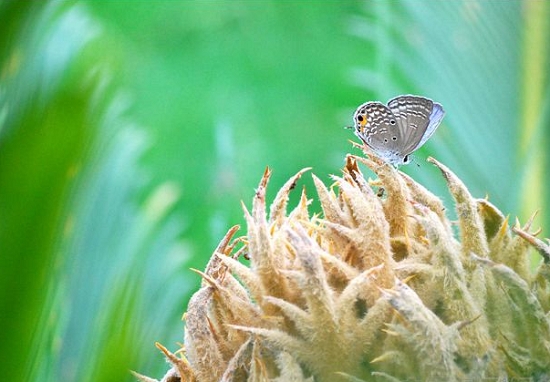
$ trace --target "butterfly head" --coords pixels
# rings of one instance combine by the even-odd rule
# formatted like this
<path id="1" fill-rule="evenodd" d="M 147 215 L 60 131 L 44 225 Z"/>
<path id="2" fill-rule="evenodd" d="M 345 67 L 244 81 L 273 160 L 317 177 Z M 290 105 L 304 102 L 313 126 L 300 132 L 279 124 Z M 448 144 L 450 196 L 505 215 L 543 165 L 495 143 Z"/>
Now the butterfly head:
<path id="1" fill-rule="evenodd" d="M 383 153 L 377 153 L 378 156 L 386 162 L 392 165 L 393 167 L 398 168 L 399 166 L 409 164 L 412 160 L 409 154 L 405 155 L 402 154 L 398 152 L 387 152 Z"/>

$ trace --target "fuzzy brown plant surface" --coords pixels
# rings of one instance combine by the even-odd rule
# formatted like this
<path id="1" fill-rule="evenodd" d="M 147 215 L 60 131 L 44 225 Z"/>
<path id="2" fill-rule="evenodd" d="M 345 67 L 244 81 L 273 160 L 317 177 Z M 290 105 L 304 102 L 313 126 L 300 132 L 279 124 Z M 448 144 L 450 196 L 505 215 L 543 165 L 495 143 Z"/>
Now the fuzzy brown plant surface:
<path id="1" fill-rule="evenodd" d="M 161 381 L 209 382 L 220 381 L 356 381 L 509 381 L 513 380 L 550 381 L 550 246 L 531 232 L 531 222 L 510 228 L 508 218 L 487 200 L 473 198 L 463 183 L 446 167 L 433 159 L 428 160 L 441 170 L 455 203 L 458 218 L 456 235 L 441 200 L 406 175 L 372 157 L 368 159 L 348 155 L 342 177 L 333 176 L 334 184 L 329 188 L 313 175 L 322 215 L 310 213 L 305 190 L 296 208 L 287 214 L 288 196 L 307 169 L 300 171 L 281 188 L 267 213 L 265 194 L 271 171 L 266 171 L 257 189 L 250 212 L 245 208 L 247 235 L 235 238 L 238 226 L 231 228 L 214 252 L 202 276 L 202 286 L 191 298 L 186 315 L 184 346 L 174 354 L 158 343 L 172 367 Z M 530 248 L 539 252 L 543 259 L 535 272 L 529 269 Z M 357 165 L 361 161 L 376 174 L 379 179 L 366 181 Z M 156 380 L 135 374 L 143 381 Z"/>

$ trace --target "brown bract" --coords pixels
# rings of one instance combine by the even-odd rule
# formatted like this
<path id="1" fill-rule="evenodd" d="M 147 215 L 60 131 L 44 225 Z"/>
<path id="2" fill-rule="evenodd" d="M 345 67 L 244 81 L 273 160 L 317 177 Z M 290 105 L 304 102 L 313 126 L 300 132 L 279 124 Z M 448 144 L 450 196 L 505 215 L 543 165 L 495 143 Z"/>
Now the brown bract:
<path id="1" fill-rule="evenodd" d="M 173 366 L 162 381 L 212 382 L 217 381 L 453 381 L 531 377 L 542 380 L 550 378 L 550 276 L 550 246 L 530 233 L 531 223 L 509 229 L 507 218 L 487 200 L 474 198 L 456 175 L 433 158 L 428 160 L 441 170 L 456 205 L 459 233 L 455 234 L 440 199 L 408 176 L 373 157 L 367 159 L 348 155 L 342 176 L 332 176 L 333 186 L 327 187 L 317 176 L 312 177 L 323 215 L 312 214 L 308 209 L 310 203 L 304 190 L 297 206 L 287 214 L 288 198 L 299 179 L 308 169 L 301 170 L 281 188 L 267 212 L 266 193 L 271 172 L 267 168 L 256 191 L 251 210 L 245 209 L 247 236 L 234 238 L 239 227 L 232 227 L 215 250 L 202 276 L 202 286 L 192 297 L 186 314 L 185 347 L 174 354 L 158 345 Z M 544 260 L 534 273 L 529 270 L 528 259 L 530 247 L 535 247 Z M 378 177 L 368 182 L 359 169 L 358 162 L 369 167 Z M 146 377 L 138 376 L 144 381 L 153 381 Z"/>

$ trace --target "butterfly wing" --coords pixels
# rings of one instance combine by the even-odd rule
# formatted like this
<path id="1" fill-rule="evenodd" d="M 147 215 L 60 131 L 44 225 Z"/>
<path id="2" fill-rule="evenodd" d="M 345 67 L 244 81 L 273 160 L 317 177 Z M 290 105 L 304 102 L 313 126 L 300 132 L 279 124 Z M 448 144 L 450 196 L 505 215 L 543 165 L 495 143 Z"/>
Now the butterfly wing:
<path id="1" fill-rule="evenodd" d="M 401 155 L 399 140 L 399 132 L 400 128 L 396 117 L 387 106 L 379 102 L 368 102 L 358 107 L 354 115 L 355 129 L 356 135 L 372 149 L 379 156 L 385 160 L 393 164 L 402 164 L 404 155 Z"/>
<path id="2" fill-rule="evenodd" d="M 404 155 L 408 155 L 423 145 L 436 129 L 444 114 L 440 104 L 435 104 L 429 99 L 417 96 L 406 95 L 391 99 L 388 103 L 388 107 L 396 117 L 398 126 L 398 140 L 400 143 L 400 150 Z M 434 104 L 439 106 L 434 108 Z M 432 123 L 432 114 L 434 118 Z"/>
<path id="3" fill-rule="evenodd" d="M 429 123 L 427 128 L 422 138 L 418 144 L 413 150 L 413 151 L 421 147 L 433 134 L 440 124 L 444 116 L 445 116 L 445 112 L 441 104 L 434 102 L 433 105 L 432 111 L 429 118 Z"/>

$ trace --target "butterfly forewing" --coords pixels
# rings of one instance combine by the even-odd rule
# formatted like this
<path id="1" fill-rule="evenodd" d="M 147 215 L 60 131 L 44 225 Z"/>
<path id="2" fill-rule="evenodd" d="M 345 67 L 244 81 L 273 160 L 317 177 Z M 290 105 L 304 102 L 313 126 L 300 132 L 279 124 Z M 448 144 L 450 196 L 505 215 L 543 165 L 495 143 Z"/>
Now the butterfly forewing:
<path id="1" fill-rule="evenodd" d="M 416 149 L 420 147 L 421 142 L 429 124 L 433 106 L 433 102 L 427 98 L 407 95 L 408 96 L 400 96 L 393 99 L 388 102 L 388 106 L 396 118 L 399 126 L 398 133 L 398 138 L 400 150 L 403 156 L 410 154 Z"/>
<path id="2" fill-rule="evenodd" d="M 430 120 L 425 132 L 417 146 L 413 150 L 413 151 L 422 146 L 433 134 L 441 122 L 445 114 L 445 112 L 441 104 L 434 102 L 432 112 L 430 115 L 429 120 Z"/>

